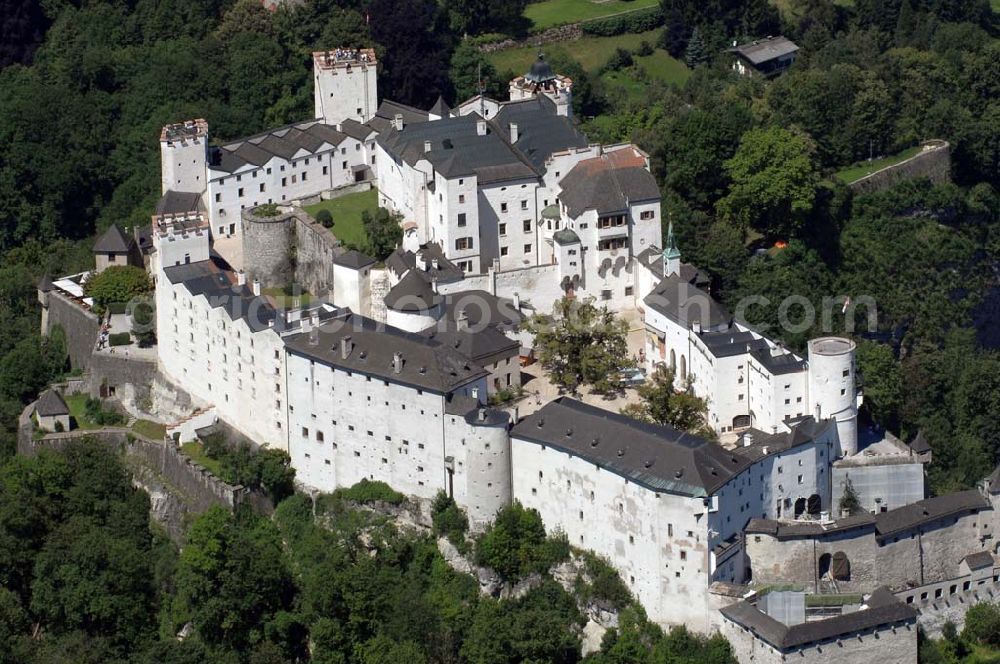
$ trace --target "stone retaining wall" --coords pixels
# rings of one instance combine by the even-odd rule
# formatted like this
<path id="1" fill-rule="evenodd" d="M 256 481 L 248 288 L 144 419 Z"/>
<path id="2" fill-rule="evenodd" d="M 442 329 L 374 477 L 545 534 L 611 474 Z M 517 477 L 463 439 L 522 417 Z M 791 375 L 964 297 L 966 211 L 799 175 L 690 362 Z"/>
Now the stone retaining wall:
<path id="1" fill-rule="evenodd" d="M 921 152 L 897 164 L 881 169 L 850 184 L 850 188 L 857 194 L 865 194 L 887 189 L 907 179 L 926 178 L 937 185 L 950 182 L 950 146 L 947 141 L 935 139 L 923 142 Z"/>
<path id="2" fill-rule="evenodd" d="M 72 367 L 78 369 L 88 369 L 101 325 L 97 315 L 81 306 L 71 299 L 54 288 L 47 294 L 49 304 L 47 314 L 43 314 L 43 334 L 48 334 L 57 324 L 66 332 L 67 348 Z"/>

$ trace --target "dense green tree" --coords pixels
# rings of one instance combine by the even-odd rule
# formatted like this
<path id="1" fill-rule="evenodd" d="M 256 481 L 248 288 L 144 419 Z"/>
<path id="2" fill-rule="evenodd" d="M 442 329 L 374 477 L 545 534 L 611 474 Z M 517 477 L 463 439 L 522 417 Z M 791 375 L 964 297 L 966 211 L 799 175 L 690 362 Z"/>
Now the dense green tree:
<path id="1" fill-rule="evenodd" d="M 552 316 L 535 316 L 526 323 L 526 328 L 534 337 L 534 348 L 543 367 L 550 372 L 551 380 L 563 389 L 575 392 L 584 384 L 592 385 L 597 392 L 606 393 L 618 389 L 617 375 L 630 364 L 626 342 L 627 324 L 606 309 L 598 309 L 592 302 L 565 298 L 554 302 Z"/>
<path id="2" fill-rule="evenodd" d="M 148 294 L 152 289 L 152 284 L 146 271 L 138 267 L 126 265 L 117 265 L 108 267 L 101 272 L 92 276 L 85 282 L 84 289 L 85 294 L 94 299 L 95 304 L 103 306 L 113 303 L 127 303 L 136 297 Z"/>
<path id="3" fill-rule="evenodd" d="M 394 100 L 424 108 L 430 107 L 438 97 L 448 91 L 447 73 L 450 51 L 447 32 L 441 29 L 444 21 L 438 3 L 433 0 L 370 0 L 366 12 L 370 19 L 370 28 L 373 39 L 387 48 L 380 62 L 382 67 L 380 88 L 391 91 Z"/>
<path id="4" fill-rule="evenodd" d="M 864 381 L 864 407 L 874 421 L 894 431 L 898 431 L 899 417 L 899 410 L 902 404 L 903 389 L 899 366 L 893 354 L 892 349 L 885 345 L 863 340 L 858 346 L 857 355 L 858 370 Z"/>
<path id="5" fill-rule="evenodd" d="M 379 260 L 383 260 L 391 254 L 402 242 L 401 215 L 380 207 L 373 214 L 366 210 L 362 212 L 362 224 L 365 230 L 366 240 L 364 245 L 357 248 Z"/>
<path id="6" fill-rule="evenodd" d="M 519 36 L 525 33 L 530 24 L 524 16 L 524 11 L 528 0 L 445 0 L 443 5 L 451 27 L 458 35 L 476 35 L 484 33 L 502 33 Z"/>
<path id="7" fill-rule="evenodd" d="M 705 44 L 698 27 L 694 27 L 685 51 L 684 60 L 688 67 L 693 69 L 707 63 L 710 58 Z"/>
<path id="8" fill-rule="evenodd" d="M 475 47 L 467 42 L 462 42 L 455 50 L 451 59 L 450 78 L 454 87 L 454 101 L 459 103 L 478 94 L 481 86 L 487 96 L 498 99 L 503 93 L 504 84 L 495 68 L 486 56 Z"/>
<path id="9" fill-rule="evenodd" d="M 641 420 L 661 425 L 666 425 L 713 440 L 715 435 L 707 420 L 707 406 L 704 400 L 695 395 L 690 380 L 687 385 L 677 383 L 673 369 L 659 364 L 645 384 L 638 387 L 638 394 L 642 401 L 630 404 L 623 409 L 622 413 Z"/>
<path id="10" fill-rule="evenodd" d="M 569 551 L 565 541 L 547 539 L 545 529 L 537 510 L 524 508 L 518 501 L 511 506 L 503 508 L 476 544 L 476 559 L 478 563 L 494 570 L 507 580 L 515 581 L 530 573 L 543 571 L 566 556 Z"/>
<path id="11" fill-rule="evenodd" d="M 799 228 L 813 207 L 819 182 L 819 174 L 813 161 L 813 147 L 809 137 L 778 127 L 753 129 L 745 133 L 734 156 L 725 162 L 725 168 L 732 182 L 729 192 L 717 205 L 720 214 L 732 223 L 743 228 L 752 227 L 768 236 L 785 237 Z"/>
<path id="12" fill-rule="evenodd" d="M 1000 646 L 1000 608 L 995 604 L 987 602 L 982 602 L 969 607 L 965 616 L 965 624 L 962 634 L 962 638 L 968 641 L 996 647 Z"/>

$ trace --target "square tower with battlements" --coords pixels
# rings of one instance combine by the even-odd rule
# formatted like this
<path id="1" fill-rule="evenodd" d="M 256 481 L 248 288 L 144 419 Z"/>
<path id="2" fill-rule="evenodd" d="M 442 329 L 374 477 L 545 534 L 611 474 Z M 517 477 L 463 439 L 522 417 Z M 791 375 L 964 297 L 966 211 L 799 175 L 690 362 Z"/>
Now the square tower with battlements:
<path id="1" fill-rule="evenodd" d="M 349 119 L 364 123 L 373 117 L 377 109 L 376 55 L 372 48 L 356 49 L 340 49 L 314 52 L 314 86 L 315 116 L 328 124 L 337 124 Z"/>
<path id="2" fill-rule="evenodd" d="M 161 158 L 161 191 L 190 192 L 200 193 L 205 191 L 207 182 L 207 169 L 208 123 L 204 118 L 177 123 L 169 124 L 163 127 L 160 138 Z"/>

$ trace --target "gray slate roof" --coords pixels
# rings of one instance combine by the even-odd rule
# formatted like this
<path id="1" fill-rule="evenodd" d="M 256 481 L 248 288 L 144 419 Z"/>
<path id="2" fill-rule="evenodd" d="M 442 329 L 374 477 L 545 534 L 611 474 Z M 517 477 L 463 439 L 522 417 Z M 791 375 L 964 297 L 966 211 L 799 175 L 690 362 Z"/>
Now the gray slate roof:
<path id="1" fill-rule="evenodd" d="M 471 360 L 484 366 L 492 364 L 501 359 L 517 356 L 520 350 L 520 343 L 508 337 L 495 327 L 487 327 L 479 329 L 470 329 L 458 330 L 453 328 L 442 330 L 433 327 L 424 334 L 429 338 L 455 350 Z"/>
<path id="2" fill-rule="evenodd" d="M 376 263 L 376 259 L 355 250 L 349 250 L 331 259 L 334 264 L 358 270 Z"/>
<path id="3" fill-rule="evenodd" d="M 246 166 L 262 167 L 275 157 L 290 161 L 296 153 L 303 150 L 311 154 L 319 150 L 325 142 L 335 147 L 345 140 L 347 134 L 337 131 L 334 126 L 315 120 L 311 120 L 281 127 L 225 144 L 212 150 L 210 165 L 212 170 L 233 173 Z"/>
<path id="4" fill-rule="evenodd" d="M 95 243 L 93 249 L 93 253 L 100 253 L 115 254 L 128 253 L 134 244 L 134 238 L 126 234 L 117 224 L 113 223 L 108 228 Z"/>
<path id="5" fill-rule="evenodd" d="M 442 299 L 440 295 L 434 292 L 431 287 L 414 269 L 405 274 L 401 280 L 389 290 L 384 299 L 386 306 L 391 309 L 408 312 L 418 312 L 430 309 L 441 303 Z"/>
<path id="6" fill-rule="evenodd" d="M 36 403 L 35 410 L 38 415 L 42 417 L 68 415 L 70 411 L 61 394 L 57 391 L 50 388 L 43 393 Z"/>
<path id="7" fill-rule="evenodd" d="M 730 50 L 749 61 L 754 66 L 797 52 L 799 48 L 795 43 L 783 36 L 777 36 L 740 45 L 735 47 Z"/>
<path id="8" fill-rule="evenodd" d="M 877 537 L 881 540 L 930 524 L 945 518 L 991 508 L 990 504 L 978 490 L 975 489 L 926 499 L 876 515 L 864 514 L 838 520 L 830 524 L 803 521 L 792 523 L 763 519 L 752 519 L 744 530 L 748 533 L 766 534 L 779 538 L 809 537 L 874 525 Z"/>
<path id="9" fill-rule="evenodd" d="M 572 121 L 567 117 L 558 115 L 554 102 L 545 95 L 540 94 L 526 100 L 504 103 L 493 120 L 500 132 L 509 138 L 509 125 L 512 121 L 518 125 L 518 140 L 514 145 L 522 156 L 537 170 L 542 173 L 545 169 L 545 162 L 553 153 L 572 148 L 584 148 L 588 146 L 588 139 L 577 130 Z"/>
<path id="10" fill-rule="evenodd" d="M 749 445 L 740 444 L 735 451 L 755 461 L 759 459 L 786 451 L 813 441 L 833 425 L 832 420 L 824 420 L 818 423 L 812 416 L 806 416 L 791 425 L 791 430 L 779 433 L 770 434 L 757 430 L 753 430 L 753 442 Z"/>
<path id="11" fill-rule="evenodd" d="M 379 106 L 374 117 L 366 123 L 372 128 L 381 134 L 389 132 L 392 128 L 395 115 L 399 114 L 403 116 L 404 128 L 414 124 L 429 122 L 428 112 L 401 103 L 386 99 Z"/>
<path id="12" fill-rule="evenodd" d="M 992 554 L 988 551 L 980 551 L 968 555 L 963 559 L 971 570 L 976 570 L 983 569 L 988 567 L 992 568 L 994 565 L 994 559 Z"/>
<path id="13" fill-rule="evenodd" d="M 512 437 L 552 447 L 579 457 L 631 480 L 653 491 L 697 497 L 709 496 L 752 463 L 749 459 L 726 450 L 718 445 L 671 427 L 648 424 L 562 396 L 524 419 L 513 428 Z"/>
<path id="14" fill-rule="evenodd" d="M 553 240 L 560 245 L 581 244 L 581 241 L 577 233 L 570 228 L 566 227 L 556 231 L 553 235 Z"/>
<path id="15" fill-rule="evenodd" d="M 641 265 L 646 266 L 653 274 L 662 279 L 663 275 L 663 249 L 657 246 L 651 245 L 638 254 L 637 259 Z M 710 276 L 689 263 L 680 262 L 680 276 L 691 284 L 703 289 L 707 288 L 711 281 Z"/>
<path id="16" fill-rule="evenodd" d="M 412 166 L 424 159 L 430 162 L 436 171 L 450 179 L 465 176 L 476 176 L 480 185 L 511 180 L 536 179 L 539 175 L 535 168 L 509 144 L 503 132 L 491 123 L 487 123 L 487 134 L 480 136 L 476 125 L 481 119 L 478 114 L 474 114 L 405 126 L 402 132 L 392 129 L 380 134 L 378 141 L 388 153 Z M 430 146 L 430 151 L 424 150 L 428 142 Z"/>
<path id="17" fill-rule="evenodd" d="M 699 337 L 709 351 L 717 358 L 728 357 L 749 353 L 773 374 L 778 375 L 803 371 L 807 368 L 807 361 L 789 352 L 780 352 L 776 354 L 772 354 L 769 343 L 765 339 L 755 337 L 751 332 L 734 328 L 727 330 L 702 332 Z"/>
<path id="18" fill-rule="evenodd" d="M 677 274 L 664 278 L 644 300 L 645 305 L 683 325 L 690 326 L 697 321 L 704 331 L 722 326 L 728 326 L 733 318 L 726 309 L 706 292 L 696 287 Z"/>
<path id="19" fill-rule="evenodd" d="M 172 190 L 167 190 L 158 202 L 155 211 L 155 215 L 181 214 L 200 211 L 201 206 L 201 194 L 194 192 L 179 192 Z"/>
<path id="20" fill-rule="evenodd" d="M 722 614 L 730 620 L 752 631 L 756 637 L 783 651 L 823 640 L 850 636 L 863 631 L 889 624 L 913 622 L 917 616 L 915 609 L 901 602 L 884 586 L 873 592 L 866 601 L 867 609 L 843 614 L 830 618 L 787 626 L 745 601 L 740 601 L 721 609 Z"/>
<path id="21" fill-rule="evenodd" d="M 445 311 L 443 317 L 448 327 L 454 327 L 463 311 L 469 328 L 475 328 L 488 326 L 495 327 L 505 331 L 517 328 L 524 319 L 524 315 L 514 307 L 513 302 L 507 299 L 498 297 L 484 290 L 467 290 L 445 295 L 444 302 Z"/>
<path id="22" fill-rule="evenodd" d="M 598 214 L 607 214 L 627 211 L 629 205 L 637 202 L 659 200 L 660 192 L 653 175 L 641 167 L 615 168 L 608 168 L 596 171 L 579 163 L 560 181 L 561 191 L 558 199 L 565 204 L 571 217 L 575 218 L 587 210 L 596 210 Z"/>
<path id="23" fill-rule="evenodd" d="M 385 260 L 385 265 L 395 273 L 398 277 L 413 269 L 427 281 L 437 281 L 441 283 L 448 283 L 464 279 L 464 272 L 445 256 L 440 245 L 436 243 L 428 243 L 420 246 L 416 253 L 398 248 Z M 433 262 L 436 258 L 439 267 L 433 268 Z"/>
<path id="24" fill-rule="evenodd" d="M 317 334 L 299 333 L 284 337 L 287 351 L 336 368 L 353 371 L 385 380 L 445 394 L 485 376 L 485 370 L 456 351 L 424 336 L 407 332 L 354 314 L 348 313 L 321 325 Z M 396 352 L 402 353 L 403 362 L 400 373 L 394 373 L 393 359 Z M 341 340 L 350 337 L 352 348 L 345 359 L 341 351 Z"/>

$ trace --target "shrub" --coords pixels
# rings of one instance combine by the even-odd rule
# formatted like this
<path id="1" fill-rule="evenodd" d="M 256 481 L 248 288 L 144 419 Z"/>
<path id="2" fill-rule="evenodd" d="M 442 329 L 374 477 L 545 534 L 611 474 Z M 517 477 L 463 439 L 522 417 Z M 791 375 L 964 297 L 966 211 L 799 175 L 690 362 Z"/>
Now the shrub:
<path id="1" fill-rule="evenodd" d="M 86 419 L 95 424 L 101 426 L 111 426 L 123 424 L 126 421 L 124 416 L 114 411 L 105 410 L 100 399 L 94 398 L 88 398 L 85 404 L 85 413 Z"/>
<path id="2" fill-rule="evenodd" d="M 591 582 L 582 591 L 582 599 L 603 601 L 620 610 L 632 601 L 631 594 L 617 572 L 605 559 L 587 551 L 584 555 L 585 567 L 587 574 L 591 578 Z"/>
<path id="3" fill-rule="evenodd" d="M 468 520 L 465 514 L 452 498 L 448 497 L 443 491 L 439 491 L 434 500 L 431 507 L 432 514 L 433 532 L 438 536 L 445 536 L 457 548 L 464 553 L 467 548 L 464 536 L 468 528 Z"/>
<path id="4" fill-rule="evenodd" d="M 618 71 L 631 66 L 635 63 L 631 52 L 622 48 L 616 48 L 603 69 L 605 71 Z"/>
<path id="5" fill-rule="evenodd" d="M 332 228 L 334 224 L 331 212 L 327 209 L 320 209 L 315 216 L 316 220 L 320 223 L 326 228 Z"/>
<path id="6" fill-rule="evenodd" d="M 132 342 L 130 333 L 125 332 L 109 334 L 109 345 L 113 347 L 116 346 L 121 346 L 130 345 Z"/>
<path id="7" fill-rule="evenodd" d="M 377 502 L 382 502 L 394 505 L 402 504 L 405 500 L 405 496 L 393 489 L 384 482 L 363 479 L 351 487 L 340 489 L 334 492 L 334 496 L 350 501 L 363 504 L 369 504 Z"/>
<path id="8" fill-rule="evenodd" d="M 60 433 L 64 432 L 64 427 L 62 422 L 58 420 L 57 419 L 54 426 L 54 430 L 56 433 Z"/>
<path id="9" fill-rule="evenodd" d="M 643 40 L 640 44 L 636 51 L 636 55 L 640 56 L 640 57 L 652 55 L 654 52 L 654 48 L 652 44 L 647 40 Z"/>
<path id="10" fill-rule="evenodd" d="M 123 302 L 112 302 L 105 305 L 108 311 L 113 314 L 125 314 L 127 307 L 127 303 Z"/>
<path id="11" fill-rule="evenodd" d="M 1000 605 L 984 602 L 971 606 L 966 613 L 965 626 L 961 636 L 963 640 L 979 643 L 993 647 L 1000 646 Z"/>
<path id="12" fill-rule="evenodd" d="M 91 276 L 84 285 L 84 294 L 92 298 L 97 306 L 104 307 L 113 302 L 127 302 L 140 295 L 148 293 L 152 290 L 152 284 L 145 270 L 139 267 L 123 265 L 116 265 L 107 268 L 99 274 Z"/>
<path id="13" fill-rule="evenodd" d="M 526 508 L 516 502 L 499 512 L 495 521 L 476 543 L 476 559 L 478 564 L 492 568 L 506 580 L 517 580 L 530 573 L 545 571 L 554 564 L 569 557 L 569 546 L 565 536 L 547 538 L 540 514 L 535 510 Z"/>
<path id="14" fill-rule="evenodd" d="M 640 10 L 596 20 L 584 22 L 581 27 L 585 34 L 600 36 L 615 36 L 628 33 L 640 33 L 655 29 L 664 23 L 664 17 L 661 7 L 655 6 L 644 10 Z"/>
<path id="15" fill-rule="evenodd" d="M 277 204 L 271 203 L 259 205 L 254 210 L 254 214 L 260 217 L 275 217 L 279 215 L 280 211 Z"/>

